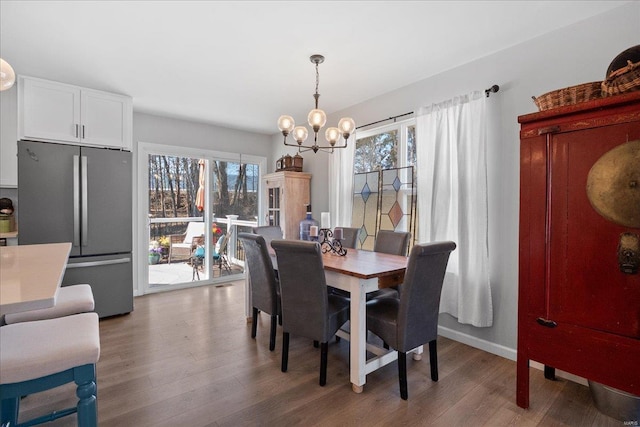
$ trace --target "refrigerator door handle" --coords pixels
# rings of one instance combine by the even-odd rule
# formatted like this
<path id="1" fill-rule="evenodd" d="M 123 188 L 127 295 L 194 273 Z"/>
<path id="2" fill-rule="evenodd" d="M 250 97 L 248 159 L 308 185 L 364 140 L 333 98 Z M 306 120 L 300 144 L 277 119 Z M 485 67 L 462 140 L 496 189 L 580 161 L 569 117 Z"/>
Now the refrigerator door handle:
<path id="1" fill-rule="evenodd" d="M 79 246 L 80 242 L 80 174 L 79 155 L 74 155 L 73 158 L 73 246 Z"/>
<path id="2" fill-rule="evenodd" d="M 87 184 L 88 186 L 87 167 L 87 156 L 81 156 L 81 175 L 82 183 L 81 181 L 82 195 L 82 214 L 81 218 L 82 230 L 81 236 L 82 242 L 82 246 L 88 246 L 88 191 Z"/>
<path id="3" fill-rule="evenodd" d="M 75 263 L 68 263 L 67 266 L 68 269 L 79 268 L 93 267 L 98 266 L 110 265 L 119 264 L 123 264 L 131 262 L 131 257 L 126 257 L 124 258 L 120 258 L 101 261 L 94 261 Z"/>

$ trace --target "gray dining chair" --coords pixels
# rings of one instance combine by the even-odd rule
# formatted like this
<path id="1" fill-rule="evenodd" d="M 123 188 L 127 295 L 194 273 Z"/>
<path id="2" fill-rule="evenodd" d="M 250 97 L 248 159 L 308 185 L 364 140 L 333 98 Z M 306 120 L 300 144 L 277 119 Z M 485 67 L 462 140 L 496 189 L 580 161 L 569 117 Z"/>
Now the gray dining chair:
<path id="1" fill-rule="evenodd" d="M 341 241 L 341 245 L 345 248 L 351 248 L 356 249 L 358 240 L 358 235 L 361 228 L 353 227 L 337 227 L 343 229 L 343 238 Z"/>
<path id="2" fill-rule="evenodd" d="M 402 255 L 406 256 L 410 240 L 411 233 L 407 232 L 402 232 L 390 230 L 379 230 L 377 234 L 374 246 L 374 252 L 378 252 L 397 255 Z"/>
<path id="3" fill-rule="evenodd" d="M 252 310 L 252 328 L 251 337 L 255 339 L 257 331 L 258 317 L 260 310 L 270 315 L 271 324 L 270 332 L 269 348 L 272 352 L 275 348 L 277 320 L 281 313 L 280 289 L 264 237 L 260 235 L 249 233 L 239 233 L 238 237 L 242 242 L 245 253 L 245 259 L 251 286 Z"/>
<path id="4" fill-rule="evenodd" d="M 316 242 L 289 240 L 272 240 L 272 246 L 276 253 L 281 288 L 283 343 L 281 372 L 286 372 L 288 368 L 288 355 L 290 334 L 303 337 L 309 338 L 320 343 L 321 351 L 320 375 L 319 382 L 320 386 L 324 386 L 326 382 L 328 351 L 328 342 L 336 333 L 341 326 L 349 320 L 350 299 L 328 293 L 325 276 L 320 244 Z"/>
<path id="5" fill-rule="evenodd" d="M 408 400 L 406 360 L 406 353 L 419 346 L 428 343 L 430 359 L 431 379 L 438 382 L 437 351 L 436 345 L 439 309 L 442 287 L 450 254 L 456 247 L 455 242 L 445 241 L 417 245 L 413 246 L 409 259 L 402 291 L 398 298 L 387 297 L 373 299 L 367 302 L 366 313 L 367 329 L 379 337 L 387 344 L 398 352 L 398 371 L 401 399 Z"/>
<path id="6" fill-rule="evenodd" d="M 374 252 L 386 253 L 389 254 L 406 256 L 410 240 L 411 234 L 408 232 L 403 232 L 388 230 L 379 230 L 376 239 L 374 246 Z M 378 290 L 367 295 L 368 300 L 376 298 L 389 296 L 394 297 L 398 297 L 398 294 L 401 290 L 401 285 L 391 287 Z"/>
<path id="7" fill-rule="evenodd" d="M 257 226 L 252 228 L 252 232 L 255 234 L 262 235 L 269 246 L 273 239 L 283 239 L 283 232 L 280 226 Z"/>

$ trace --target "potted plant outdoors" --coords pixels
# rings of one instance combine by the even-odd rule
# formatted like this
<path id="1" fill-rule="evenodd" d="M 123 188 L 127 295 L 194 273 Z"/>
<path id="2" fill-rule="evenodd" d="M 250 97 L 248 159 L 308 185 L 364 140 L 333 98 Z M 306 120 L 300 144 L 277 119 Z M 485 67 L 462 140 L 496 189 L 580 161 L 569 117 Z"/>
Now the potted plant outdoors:
<path id="1" fill-rule="evenodd" d="M 151 265 L 157 264 L 160 260 L 162 255 L 163 248 L 155 241 L 153 241 L 149 247 L 149 251 L 148 264 Z"/>
<path id="2" fill-rule="evenodd" d="M 212 236 L 213 244 L 214 246 L 217 242 L 219 238 L 222 233 L 222 229 L 214 222 L 212 225 Z"/>
<path id="3" fill-rule="evenodd" d="M 162 251 L 161 252 L 161 258 L 163 258 L 168 255 L 169 251 L 170 243 L 170 238 L 167 236 L 161 236 L 158 240 L 158 244 Z"/>

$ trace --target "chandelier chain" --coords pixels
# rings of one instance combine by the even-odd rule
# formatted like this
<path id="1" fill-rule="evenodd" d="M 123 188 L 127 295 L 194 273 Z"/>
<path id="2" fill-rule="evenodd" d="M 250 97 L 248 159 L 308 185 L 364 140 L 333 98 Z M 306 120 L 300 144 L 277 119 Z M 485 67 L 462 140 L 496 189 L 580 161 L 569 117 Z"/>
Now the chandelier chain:
<path id="1" fill-rule="evenodd" d="M 319 65 L 317 61 L 315 65 L 316 71 L 316 82 L 315 93 L 318 94 L 319 84 Z M 316 107 L 317 109 L 317 106 Z"/>

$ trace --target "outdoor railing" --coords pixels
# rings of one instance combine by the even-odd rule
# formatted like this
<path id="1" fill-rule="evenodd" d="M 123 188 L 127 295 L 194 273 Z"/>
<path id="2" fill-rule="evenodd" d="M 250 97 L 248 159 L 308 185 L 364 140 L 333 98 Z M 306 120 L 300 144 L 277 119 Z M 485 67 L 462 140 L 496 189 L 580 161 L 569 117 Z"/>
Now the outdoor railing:
<path id="1" fill-rule="evenodd" d="M 245 258 L 243 249 L 241 243 L 237 238 L 238 232 L 251 232 L 252 227 L 257 226 L 257 221 L 238 220 L 238 215 L 228 215 L 225 217 L 217 217 L 213 218 L 213 222 L 222 230 L 222 234 L 226 234 L 227 230 L 231 230 L 231 238 L 227 244 L 227 256 L 230 262 L 243 266 Z M 168 236 L 176 234 L 185 234 L 189 222 L 203 222 L 203 217 L 182 217 L 178 218 L 149 218 L 149 242 L 155 241 L 160 242 L 164 239 L 168 239 Z"/>

